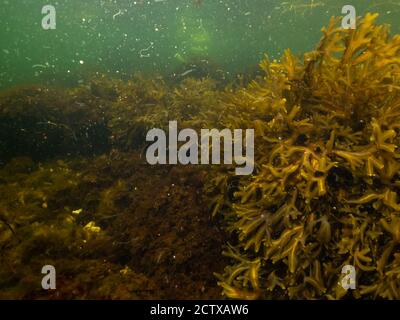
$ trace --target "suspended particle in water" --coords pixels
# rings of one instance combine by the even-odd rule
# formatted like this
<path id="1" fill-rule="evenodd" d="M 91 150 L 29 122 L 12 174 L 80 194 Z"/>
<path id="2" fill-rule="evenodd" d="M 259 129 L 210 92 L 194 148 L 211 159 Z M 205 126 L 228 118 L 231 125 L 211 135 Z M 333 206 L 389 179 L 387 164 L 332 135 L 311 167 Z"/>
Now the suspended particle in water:
<path id="1" fill-rule="evenodd" d="M 113 20 L 115 20 L 117 16 L 123 15 L 122 14 L 122 12 L 120 8 L 119 11 L 113 15 Z"/>
<path id="2" fill-rule="evenodd" d="M 154 47 L 154 42 L 150 42 L 150 45 L 146 48 L 140 50 L 139 52 L 140 58 L 148 58 L 150 57 L 150 53 L 148 51 Z"/>

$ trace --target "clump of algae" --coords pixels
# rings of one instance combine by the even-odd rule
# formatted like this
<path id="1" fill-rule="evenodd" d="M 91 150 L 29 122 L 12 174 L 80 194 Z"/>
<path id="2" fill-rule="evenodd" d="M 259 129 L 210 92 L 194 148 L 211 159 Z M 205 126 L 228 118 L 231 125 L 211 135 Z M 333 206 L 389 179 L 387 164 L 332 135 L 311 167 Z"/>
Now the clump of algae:
<path id="1" fill-rule="evenodd" d="M 228 228 L 237 238 L 234 245 L 229 245 L 224 254 L 231 258 L 232 263 L 223 274 L 217 274 L 224 295 L 230 298 L 246 299 L 269 298 L 311 299 L 318 298 L 336 299 L 346 297 L 400 299 L 400 205 L 398 198 L 400 183 L 399 169 L 400 165 L 399 139 L 400 117 L 400 35 L 390 36 L 388 27 L 375 24 L 377 14 L 367 14 L 359 23 L 355 30 L 340 29 L 339 19 L 332 19 L 328 27 L 322 29 L 323 37 L 315 50 L 306 54 L 302 63 L 287 50 L 280 62 L 264 59 L 260 65 L 265 75 L 245 88 L 237 91 L 225 100 L 230 116 L 225 118 L 226 126 L 256 129 L 256 172 L 251 177 L 238 179 L 224 172 L 216 173 L 206 188 L 213 200 L 213 213 L 222 212 L 228 224 Z M 344 265 L 353 265 L 357 272 L 357 289 L 345 291 L 340 284 L 342 277 L 341 270 Z"/>

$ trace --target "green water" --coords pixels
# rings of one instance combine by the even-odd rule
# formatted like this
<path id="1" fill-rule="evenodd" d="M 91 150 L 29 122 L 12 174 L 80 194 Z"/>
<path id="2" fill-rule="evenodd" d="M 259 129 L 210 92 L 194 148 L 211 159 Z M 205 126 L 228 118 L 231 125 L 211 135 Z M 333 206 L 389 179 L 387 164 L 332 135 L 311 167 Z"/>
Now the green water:
<path id="1" fill-rule="evenodd" d="M 278 58 L 286 47 L 299 54 L 313 48 L 321 35 L 320 30 L 333 15 L 339 16 L 343 5 L 350 1 L 334 0 L 205 0 L 201 1 L 185 0 L 87 0 L 0 0 L 0 88 L 21 84 L 34 83 L 75 85 L 98 73 L 106 73 L 113 77 L 128 77 L 138 71 L 148 74 L 170 75 L 194 61 L 206 61 L 227 74 L 252 71 L 265 53 L 274 58 Z M 393 32 L 398 32 L 399 3 L 394 1 L 351 0 L 359 16 L 371 11 L 380 13 L 380 22 L 391 24 Z M 43 5 L 52 4 L 56 9 L 56 30 L 43 30 L 41 22 L 44 16 L 41 12 Z"/>

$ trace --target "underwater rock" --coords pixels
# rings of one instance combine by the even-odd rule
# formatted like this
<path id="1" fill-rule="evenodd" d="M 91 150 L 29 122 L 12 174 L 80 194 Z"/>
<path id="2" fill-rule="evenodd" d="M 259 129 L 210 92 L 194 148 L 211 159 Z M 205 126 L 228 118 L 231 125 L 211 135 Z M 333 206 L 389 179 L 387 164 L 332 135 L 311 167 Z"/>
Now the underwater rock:
<path id="1" fill-rule="evenodd" d="M 36 160 L 43 160 L 58 156 L 66 156 L 72 154 L 81 154 L 85 155 L 104 152 L 108 147 L 109 132 L 102 111 L 94 100 L 80 100 L 67 92 L 55 89 L 36 87 L 26 88 L 15 88 L 3 93 L 0 97 L 0 157 L 4 160 L 17 156 L 29 156 Z"/>

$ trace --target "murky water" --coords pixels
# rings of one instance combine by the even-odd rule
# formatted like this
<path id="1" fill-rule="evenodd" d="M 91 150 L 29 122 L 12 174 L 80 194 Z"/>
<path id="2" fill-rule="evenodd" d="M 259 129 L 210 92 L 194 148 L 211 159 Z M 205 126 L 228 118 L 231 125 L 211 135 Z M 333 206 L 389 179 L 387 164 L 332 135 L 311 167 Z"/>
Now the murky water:
<path id="1" fill-rule="evenodd" d="M 321 36 L 320 29 L 333 16 L 341 16 L 341 8 L 349 1 L 323 0 L 290 0 L 286 1 L 268 0 L 223 0 L 217 1 L 197 0 L 94 0 L 90 1 L 70 0 L 47 1 L 37 0 L 2 0 L 0 11 L 1 28 L 0 33 L 0 88 L 23 83 L 60 83 L 73 85 L 83 81 L 95 73 L 107 73 L 114 77 L 125 77 L 139 71 L 152 74 L 157 73 L 168 75 L 177 71 L 183 73 L 182 66 L 206 61 L 216 69 L 229 73 L 253 71 L 264 54 L 278 59 L 285 48 L 291 48 L 296 54 L 310 50 Z M 351 2 L 357 9 L 357 14 L 361 16 L 368 11 L 380 12 L 380 22 L 392 24 L 394 31 L 398 31 L 397 19 L 400 11 L 400 7 L 396 1 L 380 1 L 356 0 Z M 49 4 L 55 5 L 57 23 L 56 30 L 43 30 L 41 23 L 44 16 L 41 12 L 43 6 Z"/>

